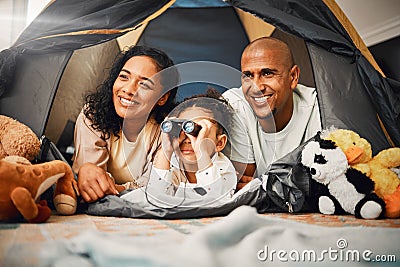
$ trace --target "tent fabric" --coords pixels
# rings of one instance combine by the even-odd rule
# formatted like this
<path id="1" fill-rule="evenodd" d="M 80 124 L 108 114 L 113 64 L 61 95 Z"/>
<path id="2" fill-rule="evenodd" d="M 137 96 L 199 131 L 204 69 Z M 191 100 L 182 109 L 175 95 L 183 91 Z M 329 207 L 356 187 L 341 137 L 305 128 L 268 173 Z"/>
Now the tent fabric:
<path id="1" fill-rule="evenodd" d="M 315 44 L 330 52 L 352 58 L 358 69 L 359 74 L 363 82 L 363 89 L 367 91 L 371 99 L 377 112 L 382 116 L 382 120 L 391 138 L 396 146 L 400 146 L 400 94 L 395 92 L 382 77 L 361 54 L 349 35 L 335 16 L 322 1 L 305 0 L 301 1 L 247 1 L 233 0 L 229 3 L 236 7 L 256 15 L 262 18 L 269 23 L 284 31 L 300 37 L 309 43 Z M 381 150 L 391 145 L 387 139 L 384 146 L 375 146 L 375 138 L 369 138 L 375 150 Z M 380 139 L 379 143 L 382 144 L 384 141 Z M 359 132 L 363 128 L 356 128 Z M 363 132 L 368 132 L 366 128 Z"/>
<path id="2" fill-rule="evenodd" d="M 290 33 L 302 38 L 307 42 L 315 43 L 328 51 L 350 56 L 354 54 L 354 48 L 351 44 L 351 39 L 336 18 L 330 11 L 322 1 L 306 0 L 277 0 L 247 1 L 233 0 L 229 2 L 235 7 L 255 15 L 285 32 Z"/>
<path id="3" fill-rule="evenodd" d="M 128 30 L 142 23 L 151 15 L 162 9 L 166 9 L 174 1 L 166 0 L 94 0 L 88 1 L 74 0 L 68 1 L 55 1 L 31 23 L 27 29 L 23 32 L 14 45 L 16 47 L 22 47 L 31 51 L 59 51 L 72 50 L 101 43 L 112 39 L 123 34 Z"/>
<path id="4" fill-rule="evenodd" d="M 238 19 L 234 9 L 230 7 L 222 8 L 171 8 L 154 20 L 149 23 L 139 39 L 138 44 L 152 46 L 168 51 L 168 55 L 173 59 L 175 64 L 191 61 L 213 61 L 225 64 L 238 69 L 240 68 L 240 57 L 241 53 L 249 41 L 243 27 Z M 180 23 L 185 25 L 185 27 L 177 27 Z M 175 45 L 179 41 L 179 46 Z M 219 45 L 215 46 L 218 41 Z"/>
<path id="5" fill-rule="evenodd" d="M 332 125 L 338 128 L 350 129 L 355 131 L 368 140 L 374 140 L 373 150 L 374 155 L 389 145 L 389 144 L 382 130 L 372 103 L 367 92 L 360 90 L 354 90 L 354 88 L 363 88 L 363 82 L 358 72 L 356 64 L 342 64 L 347 62 L 351 59 L 336 54 L 330 53 L 319 47 L 312 44 L 308 44 L 308 48 L 312 61 L 319 66 L 314 69 L 318 100 L 320 105 L 320 112 L 322 119 L 324 128 L 328 128 Z M 337 77 L 347 76 L 346 80 Z M 329 70 L 336 70 L 333 72 Z"/>
<path id="6" fill-rule="evenodd" d="M 141 0 L 131 1 L 90 1 L 90 3 L 74 0 L 67 3 L 56 1 L 37 17 L 21 36 L 10 50 L 17 50 L 19 55 L 27 56 L 32 53 L 49 53 L 65 49 L 72 50 L 97 44 L 122 35 L 126 29 L 132 29 L 150 17 L 154 12 L 171 5 L 173 1 L 145 1 Z M 395 145 L 400 145 L 399 97 L 379 73 L 367 64 L 358 64 L 365 60 L 343 27 L 333 14 L 322 1 L 300 1 L 296 0 L 288 1 L 280 1 L 264 0 L 262 1 L 230 1 L 226 2 L 237 8 L 251 13 L 272 24 L 283 31 L 302 38 L 308 43 L 312 43 L 329 52 L 351 58 L 356 64 L 362 77 L 363 85 L 373 102 L 373 109 L 377 111 L 386 129 Z M 377 142 L 374 137 L 370 140 L 373 146 L 377 143 L 375 151 L 391 146 L 387 138 L 380 135 Z M 27 111 L 16 118 L 26 122 L 30 112 Z M 11 108 L 4 108 L 0 107 L 0 111 L 8 115 L 12 115 Z M 43 133 L 44 127 L 35 127 L 39 135 Z M 362 133 L 368 130 L 364 128 L 358 127 L 353 129 Z M 4 73 L 8 71 L 3 68 L 0 72 L 1 77 L 8 77 Z M 54 16 L 61 17 L 56 20 L 48 20 Z M 0 56 L 3 63 L 6 58 L 14 58 Z M 80 12 L 72 12 L 73 8 L 78 9 Z M 9 64 L 0 64 L 0 66 L 12 66 Z M 204 3 L 209 1 L 199 1 L 204 7 Z M 52 82 L 56 87 L 59 82 Z M 80 22 L 79 18 L 85 22 Z M 371 84 L 367 81 L 371 79 Z M 53 97 L 48 100 L 53 101 Z"/>
<path id="7" fill-rule="evenodd" d="M 113 39 L 157 16 L 174 2 L 170 0 L 104 0 L 88 1 L 73 0 L 69 1 L 54 1 L 33 21 L 21 35 L 13 46 L 0 52 L 0 109 L 0 113 L 14 118 L 28 125 L 39 136 L 43 135 L 58 86 L 64 70 L 74 50 L 103 43 Z M 27 103 L 22 107 L 20 103 Z"/>
<path id="8" fill-rule="evenodd" d="M 180 1 L 176 1 L 171 7 L 172 8 L 201 8 L 220 7 L 225 7 L 230 6 L 229 4 L 223 1 L 207 0 L 178 0 Z"/>
<path id="9" fill-rule="evenodd" d="M 13 85 L 12 90 L 8 90 L 0 97 L 0 114 L 6 115 L 15 118 L 28 126 L 39 136 L 41 136 L 46 126 L 49 111 L 53 103 L 61 77 L 73 51 L 66 51 L 64 52 L 56 52 L 43 55 L 35 54 L 19 56 L 16 57 L 16 67 L 13 76 Z"/>
<path id="10" fill-rule="evenodd" d="M 357 61 L 358 70 L 365 89 L 368 93 L 374 104 L 374 106 L 383 122 L 395 146 L 399 147 L 400 145 L 400 82 L 386 78 L 379 74 L 367 60 L 361 55 Z"/>
<path id="11" fill-rule="evenodd" d="M 355 38 L 352 29 L 347 29 L 342 15 L 338 18 L 334 15 L 342 13 L 328 8 L 337 6 L 330 0 L 240 0 L 216 1 L 207 0 L 187 1 L 177 0 L 173 6 L 181 15 L 195 12 L 188 9 L 216 9 L 215 14 L 229 8 L 254 15 L 282 32 L 302 39 L 310 58 L 313 77 L 317 90 L 323 128 L 333 126 L 354 130 L 370 141 L 374 152 L 390 147 L 392 143 L 400 147 L 400 86 L 398 82 L 385 78 L 377 69 L 365 49 Z M 16 118 L 29 126 L 40 136 L 44 132 L 51 107 L 63 76 L 74 50 L 95 47 L 110 42 L 142 25 L 148 25 L 150 30 L 156 23 L 147 23 L 167 10 L 175 2 L 164 0 L 78 0 L 54 1 L 43 11 L 21 35 L 15 44 L 9 49 L 0 52 L 0 113 Z M 229 205 L 213 210 L 205 208 L 201 211 L 197 210 L 177 210 L 174 216 L 191 216 L 195 214 L 202 214 L 206 216 L 225 214 L 236 205 L 247 204 L 255 205 L 263 194 L 258 190 L 253 190 Z M 156 40 L 161 45 L 173 41 L 166 32 L 163 37 Z M 224 53 L 233 44 L 237 45 L 234 40 L 224 47 Z M 228 21 L 220 24 L 229 28 Z M 178 48 L 180 39 L 176 39 L 175 44 Z M 123 209 L 129 207 L 119 202 Z M 195 44 L 197 39 L 187 41 Z M 175 27 L 182 26 L 177 21 Z M 106 209 L 103 215 L 111 211 Z M 190 37 L 181 35 L 182 39 Z M 270 199 L 264 196 L 263 201 Z M 167 46 L 173 49 L 173 44 Z M 107 206 L 106 200 L 103 207 Z M 133 215 L 138 215 L 136 210 Z M 225 38 L 221 36 L 211 36 Z"/>
<path id="12" fill-rule="evenodd" d="M 336 2 L 333 0 L 323 0 L 323 1 L 328 7 L 335 16 L 344 27 L 347 32 L 355 45 L 367 59 L 376 70 L 384 76 L 385 76 L 381 69 L 373 57 L 371 53 L 359 34 Z"/>
<path id="13" fill-rule="evenodd" d="M 170 8 L 155 20 L 149 22 L 146 28 L 139 39 L 138 44 L 157 48 L 166 51 L 176 64 L 187 62 L 200 61 L 205 61 L 221 63 L 236 69 L 240 69 L 240 59 L 241 53 L 245 47 L 249 42 L 245 31 L 237 17 L 235 10 L 231 7 L 220 7 L 216 8 Z M 200 94 L 205 92 L 205 88 L 211 86 L 222 92 L 228 89 L 214 84 L 198 83 L 192 83 L 188 84 L 181 84 L 178 89 L 177 98 L 178 101 L 195 94 Z M 232 88 L 240 83 L 240 75 L 236 75 L 235 79 L 230 82 Z"/>
<path id="14" fill-rule="evenodd" d="M 15 71 L 16 58 L 18 55 L 34 53 L 45 53 L 61 51 L 70 51 L 88 46 L 102 43 L 122 35 L 133 27 L 139 25 L 145 21 L 151 15 L 157 11 L 165 9 L 173 3 L 173 1 L 167 0 L 154 1 L 138 0 L 96 0 L 88 1 L 72 0 L 70 1 L 54 1 L 25 29 L 11 48 L 0 52 L 0 77 L 7 77 L 7 81 L 0 78 L 0 96 L 10 87 L 10 83 L 13 77 L 12 73 Z"/>
<path id="15" fill-rule="evenodd" d="M 390 79 L 385 79 L 385 75 L 375 60 L 365 44 L 353 26 L 340 8 L 334 0 L 324 0 L 324 3 L 328 6 L 345 28 L 348 33 L 352 39 L 354 44 L 360 50 L 362 54 L 365 58 L 379 73 L 383 77 L 381 77 L 383 85 L 376 87 L 378 91 L 383 89 L 385 92 L 381 98 L 392 103 L 386 108 L 380 108 L 379 104 L 376 105 L 380 116 L 390 116 L 386 121 L 395 122 L 395 125 L 399 125 L 400 102 L 400 95 L 399 84 L 397 81 Z M 386 129 L 384 129 L 387 137 L 393 146 L 395 146 L 395 142 L 392 139 L 390 135 L 386 133 Z M 396 136 L 398 132 L 398 128 L 394 128 L 396 129 L 391 129 L 392 136 Z M 387 128 L 392 128 L 391 124 L 387 124 Z M 363 78 L 367 78 L 369 77 L 364 75 Z M 375 97 L 372 93 L 370 97 Z M 380 104 L 386 105 L 384 102 Z"/>
<path id="16" fill-rule="evenodd" d="M 236 13 L 237 13 L 250 41 L 252 41 L 258 38 L 265 36 L 269 36 L 274 32 L 276 28 L 272 25 L 264 22 L 262 19 L 255 16 L 240 9 L 236 8 L 235 9 Z"/>
<path id="17" fill-rule="evenodd" d="M 56 143 L 58 147 L 65 149 L 73 144 L 73 142 L 62 142 L 60 138 L 63 132 L 73 137 L 74 132 L 73 129 L 68 131 L 68 122 L 71 121 L 75 124 L 77 117 L 81 110 L 84 103 L 84 97 L 87 93 L 91 92 L 103 82 L 107 74 L 107 70 L 111 67 L 112 62 L 116 56 L 120 51 L 117 41 L 113 40 L 102 44 L 81 49 L 74 51 L 68 62 L 58 85 L 52 107 L 48 113 L 49 115 L 45 128 L 45 135 Z M 70 154 L 67 158 L 72 157 Z"/>

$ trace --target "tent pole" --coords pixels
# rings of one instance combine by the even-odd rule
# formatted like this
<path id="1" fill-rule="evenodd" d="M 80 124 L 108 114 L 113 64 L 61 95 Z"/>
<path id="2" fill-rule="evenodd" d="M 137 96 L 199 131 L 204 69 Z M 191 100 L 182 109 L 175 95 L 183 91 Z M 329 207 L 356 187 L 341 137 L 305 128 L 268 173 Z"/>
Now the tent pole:
<path id="1" fill-rule="evenodd" d="M 335 0 L 322 0 L 334 14 L 341 24 L 345 26 L 344 28 L 350 36 L 356 46 L 361 52 L 362 54 L 379 73 L 384 77 L 386 77 L 385 75 L 379 66 L 370 52 L 368 48 L 356 30 L 341 8 L 338 5 Z"/>

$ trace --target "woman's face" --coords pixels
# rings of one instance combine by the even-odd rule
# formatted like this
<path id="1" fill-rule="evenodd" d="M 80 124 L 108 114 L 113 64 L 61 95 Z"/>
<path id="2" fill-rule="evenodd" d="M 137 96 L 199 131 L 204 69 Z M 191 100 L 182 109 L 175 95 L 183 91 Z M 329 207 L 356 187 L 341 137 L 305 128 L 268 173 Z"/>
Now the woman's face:
<path id="1" fill-rule="evenodd" d="M 113 85 L 113 101 L 116 112 L 119 116 L 125 119 L 132 119 L 140 121 L 146 121 L 151 111 L 156 104 L 162 105 L 166 102 L 161 100 L 162 92 L 162 88 L 159 75 L 155 75 L 158 71 L 157 66 L 153 59 L 147 56 L 134 56 L 127 61 L 123 67 Z"/>

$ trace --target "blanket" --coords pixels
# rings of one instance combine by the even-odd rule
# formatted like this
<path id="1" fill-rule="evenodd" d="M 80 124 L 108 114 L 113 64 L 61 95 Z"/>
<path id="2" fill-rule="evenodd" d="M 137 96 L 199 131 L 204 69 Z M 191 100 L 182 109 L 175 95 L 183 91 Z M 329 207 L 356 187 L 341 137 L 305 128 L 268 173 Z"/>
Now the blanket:
<path id="1" fill-rule="evenodd" d="M 46 223 L 39 224 L 21 223 L 0 223 L 0 267 L 20 266 L 27 267 L 38 267 L 51 266 L 51 263 L 61 258 L 64 254 L 62 253 L 64 245 L 61 246 L 57 245 L 72 238 L 78 237 L 86 232 L 102 233 L 106 233 L 111 236 L 115 236 L 115 239 L 120 236 L 130 236 L 131 240 L 134 239 L 136 244 L 157 244 L 163 239 L 171 245 L 181 244 L 188 234 L 194 233 L 208 225 L 220 219 L 219 217 L 182 220 L 170 220 L 138 219 L 96 216 L 90 216 L 86 214 L 78 214 L 71 216 L 61 216 L 54 213 Z"/>
<path id="2" fill-rule="evenodd" d="M 121 217 L 144 218 L 180 219 L 219 216 L 224 216 L 236 208 L 245 205 L 256 207 L 259 213 L 272 212 L 284 212 L 315 211 L 311 202 L 315 200 L 307 201 L 309 198 L 309 183 L 310 177 L 306 170 L 300 163 L 301 151 L 308 142 L 315 139 L 318 135 L 312 138 L 289 153 L 273 163 L 267 173 L 253 180 L 236 193 L 229 200 L 217 201 L 213 198 L 206 201 L 204 198 L 196 199 L 189 199 L 166 195 L 148 193 L 147 186 L 128 192 L 124 192 L 119 196 L 110 195 L 88 205 L 86 213 L 99 216 L 114 216 Z M 205 201 L 209 204 L 204 205 Z"/>
<path id="3" fill-rule="evenodd" d="M 47 244 L 48 249 L 45 255 L 41 255 L 41 260 L 50 266 L 70 266 L 75 263 L 84 266 L 195 266 L 264 266 L 268 265 L 303 266 L 317 265 L 330 266 L 344 265 L 357 266 L 366 266 L 385 263 L 385 266 L 397 266 L 400 259 L 399 239 L 400 235 L 400 228 L 383 228 L 359 226 L 337 227 L 328 227 L 281 219 L 276 217 L 258 215 L 254 207 L 242 206 L 237 208 L 227 216 L 216 222 L 206 226 L 191 235 L 186 235 L 182 242 L 172 243 L 168 240 L 147 238 L 139 240 L 132 236 L 121 234 L 113 234 L 90 230 L 70 239 Z"/>

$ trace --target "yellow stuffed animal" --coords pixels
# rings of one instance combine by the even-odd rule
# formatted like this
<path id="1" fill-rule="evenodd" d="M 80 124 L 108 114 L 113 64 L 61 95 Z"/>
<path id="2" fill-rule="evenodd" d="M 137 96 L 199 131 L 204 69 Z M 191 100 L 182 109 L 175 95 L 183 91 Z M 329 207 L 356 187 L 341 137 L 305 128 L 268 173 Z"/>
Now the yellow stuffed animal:
<path id="1" fill-rule="evenodd" d="M 365 139 L 361 137 L 355 132 L 350 130 L 332 128 L 322 132 L 321 137 L 325 139 L 334 141 L 345 153 L 350 166 L 364 173 L 375 182 L 375 190 L 376 194 L 385 200 L 386 206 L 385 217 L 394 218 L 400 217 L 400 180 L 398 176 L 391 168 L 398 167 L 400 166 L 400 148 L 396 147 L 383 150 L 379 152 L 376 156 L 372 157 L 372 151 L 370 143 Z"/>

